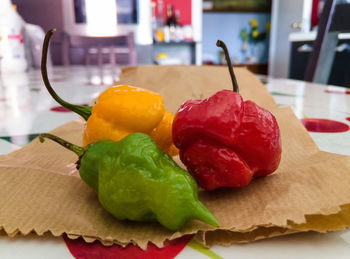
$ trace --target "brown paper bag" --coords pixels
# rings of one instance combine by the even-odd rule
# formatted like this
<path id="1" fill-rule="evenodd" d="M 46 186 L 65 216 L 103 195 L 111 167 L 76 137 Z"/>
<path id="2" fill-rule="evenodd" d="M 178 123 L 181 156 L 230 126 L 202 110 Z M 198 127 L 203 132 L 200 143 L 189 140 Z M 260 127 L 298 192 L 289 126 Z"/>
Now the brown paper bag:
<path id="1" fill-rule="evenodd" d="M 8 155 L 0 156 L 0 228 L 9 236 L 34 232 L 40 235 L 49 231 L 56 236 L 66 233 L 71 238 L 83 237 L 88 242 L 99 240 L 104 244 L 116 244 L 125 245 L 132 243 L 144 248 L 151 242 L 161 247 L 166 239 L 172 239 L 188 234 L 196 234 L 196 238 L 206 245 L 240 243 L 280 235 L 310 230 L 322 232 L 343 229 L 350 225 L 350 157 L 320 151 L 307 132 L 289 108 L 278 108 L 272 97 L 256 77 L 245 69 L 235 69 L 241 92 L 245 100 L 249 99 L 272 112 L 276 117 L 281 130 L 283 149 L 280 167 L 275 173 L 267 177 L 253 181 L 244 189 L 227 189 L 208 192 L 200 191 L 200 200 L 211 210 L 218 220 L 220 225 L 217 229 L 197 221 L 188 222 L 181 231 L 174 233 L 166 229 L 157 223 L 141 223 L 116 220 L 101 207 L 97 199 L 97 194 L 80 179 L 74 165 L 76 156 L 55 143 L 47 141 L 42 145 L 37 139 L 25 147 Z M 173 112 L 186 100 L 205 98 L 224 88 L 232 89 L 229 74 L 226 67 L 164 66 L 144 66 L 124 69 L 120 79 L 120 83 L 146 88 L 160 93 L 165 99 L 166 108 Z M 81 144 L 82 121 L 74 121 L 55 129 L 53 133 L 74 143 Z"/>

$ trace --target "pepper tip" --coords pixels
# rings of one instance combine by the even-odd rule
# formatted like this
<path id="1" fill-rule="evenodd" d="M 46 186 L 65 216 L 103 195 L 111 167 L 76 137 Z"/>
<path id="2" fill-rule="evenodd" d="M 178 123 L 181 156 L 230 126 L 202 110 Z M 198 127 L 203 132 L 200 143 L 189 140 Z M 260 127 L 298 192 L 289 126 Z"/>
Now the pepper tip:
<path id="1" fill-rule="evenodd" d="M 206 223 L 214 227 L 219 227 L 219 224 L 216 218 L 205 205 L 200 202 L 198 202 L 196 208 L 196 212 L 195 212 L 197 217 L 196 218 L 201 221 Z"/>

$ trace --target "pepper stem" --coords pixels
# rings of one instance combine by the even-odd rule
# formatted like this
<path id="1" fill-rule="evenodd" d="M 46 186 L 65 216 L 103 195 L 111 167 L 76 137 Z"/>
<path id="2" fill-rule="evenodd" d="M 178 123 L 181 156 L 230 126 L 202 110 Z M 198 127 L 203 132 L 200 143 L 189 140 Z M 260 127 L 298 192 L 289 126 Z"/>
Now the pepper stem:
<path id="1" fill-rule="evenodd" d="M 230 58 L 227 48 L 224 42 L 220 40 L 218 40 L 216 44 L 217 47 L 221 47 L 223 49 L 225 56 L 225 58 L 227 62 L 228 67 L 232 82 L 233 86 L 233 91 L 238 93 L 239 91 L 238 85 L 233 69 Z"/>
<path id="2" fill-rule="evenodd" d="M 92 107 L 91 106 L 87 106 L 75 105 L 67 102 L 60 98 L 53 89 L 50 83 L 48 78 L 47 67 L 47 58 L 48 50 L 50 39 L 56 30 L 57 29 L 52 29 L 46 33 L 43 45 L 42 55 L 41 66 L 41 72 L 44 83 L 47 89 L 50 94 L 59 104 L 68 109 L 76 113 L 81 116 L 87 121 L 91 114 Z"/>
<path id="3" fill-rule="evenodd" d="M 48 133 L 44 133 L 39 135 L 39 139 L 42 144 L 45 140 L 44 138 L 47 138 L 52 140 L 58 143 L 64 147 L 72 151 L 78 155 L 80 157 L 84 155 L 85 151 L 85 149 L 84 148 L 73 144 L 54 135 Z"/>

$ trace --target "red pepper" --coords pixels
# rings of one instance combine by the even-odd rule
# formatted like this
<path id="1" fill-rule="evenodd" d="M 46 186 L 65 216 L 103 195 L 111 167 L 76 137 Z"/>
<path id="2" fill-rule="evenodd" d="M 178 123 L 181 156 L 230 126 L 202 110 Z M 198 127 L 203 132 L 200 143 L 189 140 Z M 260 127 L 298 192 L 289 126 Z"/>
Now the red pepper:
<path id="1" fill-rule="evenodd" d="M 223 90 L 204 100 L 189 100 L 180 107 L 173 121 L 173 142 L 180 150 L 180 158 L 200 186 L 208 190 L 212 190 L 221 187 L 244 187 L 254 178 L 269 175 L 277 169 L 281 158 L 281 144 L 280 131 L 275 117 L 268 111 L 260 107 L 252 101 L 244 101 L 238 93 L 227 90 Z M 235 89 L 239 90 L 234 75 L 229 59 L 226 47 L 223 46 Z M 224 45 L 220 40 L 217 45 Z"/>

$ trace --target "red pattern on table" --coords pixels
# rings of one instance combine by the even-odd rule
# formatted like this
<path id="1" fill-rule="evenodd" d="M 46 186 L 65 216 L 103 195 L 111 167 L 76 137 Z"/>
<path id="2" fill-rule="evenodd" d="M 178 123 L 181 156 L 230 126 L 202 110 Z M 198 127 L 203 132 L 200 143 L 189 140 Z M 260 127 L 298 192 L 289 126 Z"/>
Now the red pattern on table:
<path id="1" fill-rule="evenodd" d="M 149 244 L 147 250 L 145 251 L 134 245 L 129 245 L 124 248 L 120 246 L 116 245 L 111 246 L 107 247 L 102 245 L 100 242 L 96 241 L 92 243 L 86 243 L 82 238 L 74 239 L 76 240 L 70 239 L 66 236 L 64 236 L 64 240 L 69 250 L 74 257 L 78 259 L 102 259 L 106 258 L 111 259 L 130 259 L 128 258 L 137 259 L 172 259 L 182 251 L 187 244 L 192 238 L 192 235 L 188 235 L 171 241 L 166 244 L 163 248 L 158 248 L 153 244 Z"/>
<path id="2" fill-rule="evenodd" d="M 311 118 L 302 118 L 301 121 L 305 127 L 309 132 L 330 133 L 336 133 L 345 132 L 349 130 L 349 126 L 347 124 L 337 121 L 327 119 Z"/>
<path id="3" fill-rule="evenodd" d="M 326 89 L 328 90 L 325 90 L 326 93 L 337 94 L 350 94 L 350 90 L 341 91 Z"/>
<path id="4" fill-rule="evenodd" d="M 50 108 L 51 111 L 58 112 L 72 112 L 72 111 L 62 106 L 58 106 Z M 88 104 L 80 104 L 78 105 L 84 106 L 88 106 Z"/>

